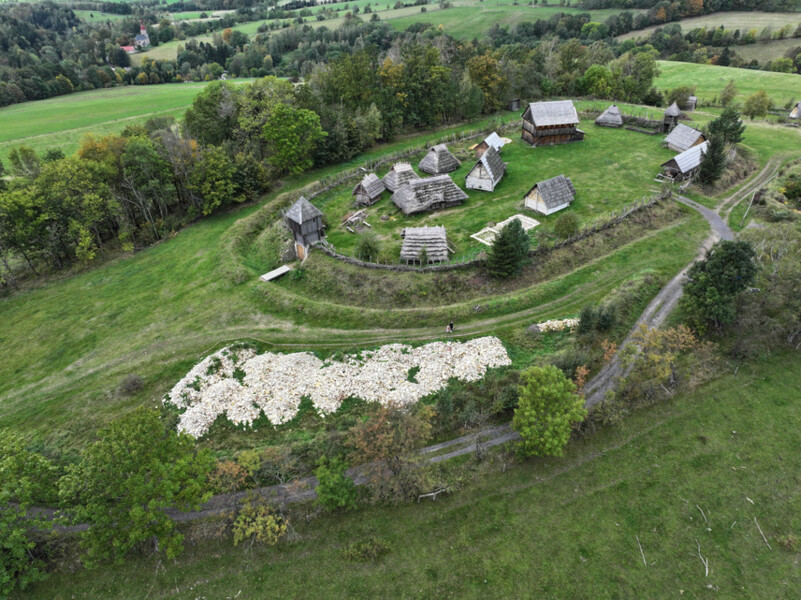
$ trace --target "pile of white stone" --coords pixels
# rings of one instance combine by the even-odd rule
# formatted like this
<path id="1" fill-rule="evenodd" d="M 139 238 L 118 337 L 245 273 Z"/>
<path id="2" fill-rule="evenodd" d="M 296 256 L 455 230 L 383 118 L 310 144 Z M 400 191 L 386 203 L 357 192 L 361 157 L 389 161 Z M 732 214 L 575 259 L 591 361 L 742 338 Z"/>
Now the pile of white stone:
<path id="1" fill-rule="evenodd" d="M 536 324 L 537 328 L 542 332 L 553 331 L 561 331 L 567 329 L 573 329 L 579 325 L 579 319 L 575 318 L 568 318 L 570 319 L 556 320 L 550 320 Z"/>
<path id="2" fill-rule="evenodd" d="M 225 348 L 200 362 L 165 396 L 165 401 L 186 409 L 180 417 L 178 428 L 195 437 L 203 436 L 217 417 L 223 414 L 234 424 L 251 425 L 262 411 L 273 425 L 286 423 L 295 416 L 302 398 L 308 396 L 319 413 L 323 415 L 335 412 L 346 398 L 355 397 L 371 402 L 409 404 L 445 386 L 450 378 L 472 381 L 482 378 L 487 368 L 508 365 L 512 363 L 499 339 L 492 337 L 484 337 L 464 342 L 435 342 L 414 348 L 401 344 L 391 344 L 375 350 L 345 356 L 342 360 L 322 360 L 307 352 L 288 354 L 232 352 Z M 237 369 L 244 373 L 241 382 L 232 376 Z"/>

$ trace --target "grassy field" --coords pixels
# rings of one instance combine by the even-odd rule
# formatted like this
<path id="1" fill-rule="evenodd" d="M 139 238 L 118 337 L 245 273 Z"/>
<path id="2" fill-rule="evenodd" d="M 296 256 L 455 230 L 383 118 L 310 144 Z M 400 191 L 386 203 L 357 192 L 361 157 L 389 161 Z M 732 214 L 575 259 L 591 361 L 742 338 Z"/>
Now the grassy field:
<path id="1" fill-rule="evenodd" d="M 737 101 L 743 102 L 748 96 L 759 90 L 764 90 L 775 102 L 783 104 L 790 98 L 801 98 L 801 78 L 797 75 L 718 66 L 664 61 L 658 61 L 661 73 L 654 84 L 660 88 L 668 89 L 683 85 L 697 85 L 697 96 L 704 100 L 710 100 L 718 95 L 723 88 L 730 80 L 734 81 L 738 91 Z"/>
<path id="2" fill-rule="evenodd" d="M 105 13 L 97 11 L 85 10 L 74 10 L 75 15 L 82 20 L 93 23 L 104 22 L 111 20 L 120 20 L 131 16 L 112 13 Z"/>
<path id="3" fill-rule="evenodd" d="M 745 60 L 750 61 L 756 59 L 760 65 L 764 65 L 769 61 L 783 58 L 786 52 L 797 47 L 801 47 L 801 39 L 797 38 L 789 38 L 782 40 L 774 40 L 764 43 L 760 42 L 758 43 L 739 46 L 732 48 L 738 56 Z"/>
<path id="4" fill-rule="evenodd" d="M 801 406 L 789 391 L 801 388 L 801 355 L 783 353 L 759 363 L 745 365 L 695 392 L 629 416 L 623 423 L 572 443 L 563 458 L 539 459 L 501 469 L 497 463 L 479 468 L 452 494 L 434 502 L 364 509 L 354 513 L 323 516 L 308 523 L 301 517 L 293 521 L 300 539 L 269 549 L 234 548 L 225 540 L 190 545 L 186 555 L 158 570 L 148 559 L 128 560 L 124 566 L 58 573 L 18 598 L 57 600 L 143 597 L 180 599 L 241 597 L 248 598 L 548 598 L 597 600 L 639 598 L 792 598 L 801 585 L 799 545 L 787 547 L 787 537 L 801 535 L 801 488 L 794 483 L 801 468 L 799 421 Z M 378 561 L 352 562 L 342 554 L 351 543 L 377 538 L 389 547 L 389 553 Z M 710 568 L 707 576 L 698 550 Z"/>
<path id="5" fill-rule="evenodd" d="M 682 32 L 686 34 L 693 29 L 703 27 L 709 29 L 717 28 L 722 26 L 727 30 L 733 31 L 739 29 L 743 34 L 756 27 L 760 32 L 767 26 L 776 31 L 789 24 L 794 27 L 801 22 L 801 13 L 795 12 L 788 13 L 749 11 L 741 12 L 728 12 L 714 13 L 698 17 L 687 18 L 676 22 L 681 26 Z M 617 40 L 635 39 L 648 37 L 657 29 L 673 23 L 663 25 L 654 26 L 617 36 Z"/>
<path id="6" fill-rule="evenodd" d="M 385 193 L 379 202 L 367 209 L 371 226 L 385 241 L 400 246 L 400 231 L 407 226 L 445 225 L 451 242 L 458 253 L 486 247 L 470 237 L 491 222 L 496 223 L 518 213 L 533 214 L 523 207 L 523 197 L 537 181 L 564 174 L 572 178 L 578 192 L 571 209 L 581 218 L 582 224 L 607 216 L 610 212 L 659 189 L 653 180 L 661 164 L 674 155 L 661 145 L 661 137 L 637 135 L 629 131 L 596 127 L 592 121 L 583 121 L 580 126 L 587 133 L 584 142 L 534 149 L 520 140 L 517 129 L 503 132 L 514 141 L 503 148 L 502 157 L 509 167 L 493 193 L 466 189 L 469 197 L 461 206 L 430 214 L 406 216 L 391 202 L 389 192 Z M 345 215 L 353 212 L 350 183 L 339 187 L 315 201 L 332 225 L 328 233 L 329 241 L 336 247 L 349 253 L 354 249 L 359 237 L 338 226 Z M 460 168 L 448 174 L 464 190 L 465 177 L 475 163 L 474 153 L 466 149 L 476 141 L 449 145 L 462 161 Z M 541 224 L 535 231 L 551 229 L 559 214 L 547 216 L 534 215 Z M 421 155 L 410 160 L 416 170 Z M 383 175 L 391 165 L 387 165 L 378 174 Z M 596 167 L 587 170 L 586 165 L 593 163 Z"/>
<path id="7" fill-rule="evenodd" d="M 127 125 L 143 122 L 152 116 L 171 115 L 179 118 L 206 83 L 185 83 L 147 86 L 124 86 L 84 92 L 33 102 L 28 102 L 0 108 L 0 159 L 5 160 L 11 148 L 23 144 L 33 147 L 38 152 L 57 147 L 69 155 L 78 148 L 82 136 L 87 133 L 102 135 L 118 132 Z"/>

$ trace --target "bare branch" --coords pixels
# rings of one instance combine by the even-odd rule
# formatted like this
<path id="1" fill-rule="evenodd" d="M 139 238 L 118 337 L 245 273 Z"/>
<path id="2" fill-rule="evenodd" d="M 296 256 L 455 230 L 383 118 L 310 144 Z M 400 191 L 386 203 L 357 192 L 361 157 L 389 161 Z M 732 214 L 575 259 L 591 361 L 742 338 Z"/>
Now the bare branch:
<path id="1" fill-rule="evenodd" d="M 772 549 L 769 543 L 760 526 L 757 521 L 756 517 L 754 517 L 754 521 L 764 541 L 768 548 L 772 550 Z"/>
<path id="2" fill-rule="evenodd" d="M 644 565 L 644 566 L 648 567 L 647 562 L 641 545 L 638 536 L 635 536 L 638 545 L 642 558 Z"/>

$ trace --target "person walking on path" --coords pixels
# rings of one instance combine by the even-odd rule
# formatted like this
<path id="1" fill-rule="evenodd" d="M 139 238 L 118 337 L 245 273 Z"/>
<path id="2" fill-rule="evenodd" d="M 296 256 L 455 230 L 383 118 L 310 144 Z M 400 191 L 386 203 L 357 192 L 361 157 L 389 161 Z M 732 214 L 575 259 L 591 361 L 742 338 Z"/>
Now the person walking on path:
<path id="1" fill-rule="evenodd" d="M 454 329 L 454 324 L 452 320 L 451 320 L 448 326 L 448 332 L 452 333 Z"/>

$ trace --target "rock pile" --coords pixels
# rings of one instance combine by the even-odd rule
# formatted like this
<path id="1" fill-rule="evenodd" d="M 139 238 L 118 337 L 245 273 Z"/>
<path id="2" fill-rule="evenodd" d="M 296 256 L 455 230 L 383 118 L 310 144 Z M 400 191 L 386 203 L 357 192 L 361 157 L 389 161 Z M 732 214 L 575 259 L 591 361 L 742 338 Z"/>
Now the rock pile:
<path id="1" fill-rule="evenodd" d="M 195 437 L 203 436 L 217 417 L 223 414 L 233 423 L 249 425 L 263 412 L 273 425 L 285 423 L 295 417 L 302 397 L 309 397 L 317 411 L 323 415 L 334 413 L 346 398 L 357 397 L 369 402 L 394 403 L 408 405 L 445 386 L 451 377 L 466 381 L 474 381 L 484 376 L 487 368 L 507 365 L 511 362 L 500 340 L 492 336 L 463 342 L 435 342 L 414 348 L 401 344 L 391 344 L 375 350 L 346 356 L 341 360 L 321 360 L 310 353 L 250 355 L 244 362 L 232 360 L 221 351 L 199 363 L 173 389 L 164 400 L 186 410 L 181 416 L 178 428 Z M 231 376 L 238 367 L 245 374 L 241 383 Z M 210 374 L 209 366 L 215 364 L 214 355 L 222 363 L 216 371 Z"/>

